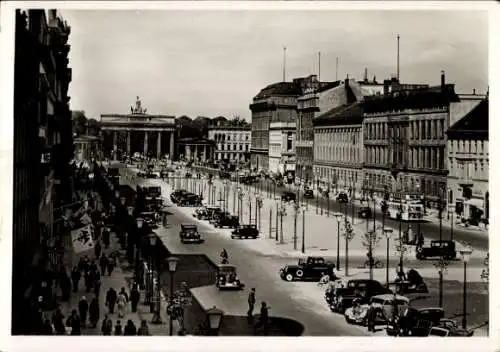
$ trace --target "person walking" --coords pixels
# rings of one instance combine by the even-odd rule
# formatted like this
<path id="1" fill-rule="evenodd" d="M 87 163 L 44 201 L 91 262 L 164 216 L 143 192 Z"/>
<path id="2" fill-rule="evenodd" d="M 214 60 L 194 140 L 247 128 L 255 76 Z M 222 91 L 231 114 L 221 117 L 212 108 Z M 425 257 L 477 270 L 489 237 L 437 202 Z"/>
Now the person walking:
<path id="1" fill-rule="evenodd" d="M 71 316 L 67 319 L 66 324 L 66 326 L 71 328 L 71 335 L 81 335 L 81 321 L 79 316 L 78 315 L 76 310 L 72 310 L 72 312 Z"/>
<path id="2" fill-rule="evenodd" d="M 78 308 L 82 325 L 84 328 L 86 325 L 86 324 L 88 313 L 89 305 L 87 300 L 85 296 L 82 296 L 82 297 L 79 303 L 78 304 Z"/>
<path id="3" fill-rule="evenodd" d="M 129 319 L 124 329 L 124 336 L 133 336 L 137 335 L 137 329 L 135 325 L 132 320 Z"/>
<path id="4" fill-rule="evenodd" d="M 79 283 L 81 277 L 81 273 L 80 269 L 76 266 L 74 266 L 71 272 L 71 277 L 73 289 L 73 293 L 74 291 L 76 293 L 78 289 Z"/>
<path id="5" fill-rule="evenodd" d="M 255 293 L 255 288 L 252 288 L 248 296 L 248 310 L 247 314 L 248 318 L 252 318 L 253 316 L 253 312 L 256 300 Z"/>
<path id="6" fill-rule="evenodd" d="M 42 327 L 42 335 L 53 335 L 54 333 L 54 329 L 52 324 L 50 320 L 46 317 L 44 317 Z"/>
<path id="7" fill-rule="evenodd" d="M 133 313 L 137 312 L 137 308 L 140 298 L 140 293 L 138 289 L 137 290 L 137 285 L 135 284 L 131 292 L 130 293 L 131 308 Z"/>
<path id="8" fill-rule="evenodd" d="M 59 308 L 53 313 L 52 318 L 52 323 L 54 327 L 55 333 L 57 335 L 65 335 L 66 331 L 64 323 L 64 316 L 62 313 L 60 308 Z"/>
<path id="9" fill-rule="evenodd" d="M 106 305 L 109 309 L 109 313 L 112 314 L 114 313 L 114 309 L 117 299 L 117 294 L 113 287 L 110 287 L 106 294 L 106 299 L 105 303 Z"/>
<path id="10" fill-rule="evenodd" d="M 108 264 L 109 261 L 105 253 L 103 253 L 100 258 L 99 261 L 99 265 L 101 270 L 101 274 L 104 275 L 106 275 L 105 274 Z"/>
<path id="11" fill-rule="evenodd" d="M 104 319 L 102 323 L 101 331 L 104 336 L 109 336 L 112 334 L 113 326 L 111 319 L 110 320 L 108 314 L 106 314 Z"/>
<path id="12" fill-rule="evenodd" d="M 102 250 L 102 246 L 100 242 L 102 241 L 98 240 L 94 247 L 94 250 L 95 258 L 98 259 L 101 257 Z"/>
<path id="13" fill-rule="evenodd" d="M 142 336 L 149 336 L 149 329 L 146 320 L 142 320 L 141 322 L 141 326 L 139 328 L 137 332 L 137 335 Z"/>
<path id="14" fill-rule="evenodd" d="M 97 275 L 94 284 L 94 291 L 95 297 L 98 301 L 100 296 L 100 292 L 102 281 L 101 283 L 100 275 Z"/>
<path id="15" fill-rule="evenodd" d="M 263 333 L 266 337 L 268 335 L 269 321 L 269 316 L 268 314 L 270 307 L 267 306 L 266 302 L 262 302 L 261 305 L 259 321 L 256 327 L 256 328 L 261 327 L 263 328 Z"/>
<path id="16" fill-rule="evenodd" d="M 110 244 L 110 230 L 109 228 L 105 226 L 102 231 L 102 239 L 105 249 L 108 249 Z"/>
<path id="17" fill-rule="evenodd" d="M 119 336 L 123 335 L 123 328 L 121 324 L 121 321 L 119 320 L 117 320 L 115 326 L 115 331 L 114 335 Z"/>
<path id="18" fill-rule="evenodd" d="M 92 328 L 96 328 L 97 324 L 99 320 L 100 311 L 99 307 L 99 303 L 97 298 L 93 298 L 90 304 L 89 309 L 89 317 L 90 323 Z"/>
<path id="19" fill-rule="evenodd" d="M 118 316 L 121 318 L 123 318 L 125 314 L 127 303 L 128 301 L 124 293 L 122 292 L 121 291 L 118 295 L 116 304 L 117 302 Z"/>
<path id="20" fill-rule="evenodd" d="M 71 289 L 71 280 L 70 278 L 64 269 L 61 271 L 60 278 L 61 298 L 62 302 L 68 302 L 69 300 Z"/>
<path id="21" fill-rule="evenodd" d="M 129 300 L 129 297 L 125 290 L 125 287 L 122 287 L 120 293 L 118 294 L 122 294 L 125 298 L 127 304 Z"/>
<path id="22" fill-rule="evenodd" d="M 375 332 L 375 307 L 374 309 L 373 305 L 370 305 L 367 312 L 367 326 L 368 332 Z"/>
<path id="23" fill-rule="evenodd" d="M 108 271 L 108 276 L 112 276 L 111 275 L 116 265 L 116 257 L 113 255 L 111 255 L 108 259 L 108 263 L 107 267 Z"/>

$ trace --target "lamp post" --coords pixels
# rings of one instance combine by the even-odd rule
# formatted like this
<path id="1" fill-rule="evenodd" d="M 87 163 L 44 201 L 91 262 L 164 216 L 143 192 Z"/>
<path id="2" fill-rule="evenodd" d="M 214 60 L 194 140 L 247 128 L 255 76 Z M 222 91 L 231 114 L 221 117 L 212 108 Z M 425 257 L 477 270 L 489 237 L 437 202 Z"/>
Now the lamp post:
<path id="1" fill-rule="evenodd" d="M 463 297 L 463 311 L 462 324 L 462 328 L 465 329 L 467 328 L 467 264 L 469 260 L 472 253 L 472 249 L 468 248 L 464 248 L 459 251 L 462 256 L 464 264 L 464 268 Z"/>
<path id="2" fill-rule="evenodd" d="M 168 264 L 168 268 L 170 273 L 170 295 L 169 299 L 173 299 L 174 293 L 174 275 L 177 269 L 177 266 L 180 260 L 179 258 L 173 257 L 168 257 L 166 260 Z M 169 320 L 169 335 L 173 337 L 173 317 L 171 313 Z"/>
<path id="3" fill-rule="evenodd" d="M 307 208 L 305 204 L 303 203 L 301 207 L 302 211 L 302 253 L 305 254 L 305 212 Z"/>
<path id="4" fill-rule="evenodd" d="M 298 203 L 294 203 L 294 233 L 293 237 L 294 245 L 294 250 L 297 250 L 297 223 L 298 213 L 300 209 L 300 205 Z"/>
<path id="5" fill-rule="evenodd" d="M 237 215 L 240 220 L 241 220 L 240 211 L 240 206 L 241 192 L 242 192 L 240 187 L 237 187 L 236 192 L 237 190 L 237 199 L 238 197 L 237 206 Z"/>
<path id="6" fill-rule="evenodd" d="M 383 228 L 384 235 L 386 236 L 386 282 L 387 288 L 389 285 L 389 258 L 390 240 L 391 236 L 393 232 L 393 229 L 391 228 Z"/>
<path id="7" fill-rule="evenodd" d="M 251 194 L 252 193 L 248 192 L 248 197 L 249 213 L 249 219 L 248 223 L 251 224 L 252 208 L 252 203 Z"/>
<path id="8" fill-rule="evenodd" d="M 454 235 L 454 224 L 455 220 L 454 211 L 454 205 L 449 205 L 448 212 L 449 216 L 451 213 L 450 220 L 451 224 L 450 233 L 450 240 L 453 241 Z"/>
<path id="9" fill-rule="evenodd" d="M 335 217 L 337 221 L 337 253 L 336 266 L 338 272 L 340 269 L 340 224 L 344 216 L 345 215 L 339 212 L 338 212 L 333 214 Z"/>
<path id="10" fill-rule="evenodd" d="M 135 278 L 136 282 L 139 282 L 140 272 L 140 245 L 142 242 L 142 232 L 144 221 L 145 220 L 141 218 L 137 218 L 136 221 L 137 231 L 137 235 L 135 239 L 136 245 L 136 249 L 135 274 Z"/>
<path id="11" fill-rule="evenodd" d="M 263 200 L 261 196 L 256 196 L 256 225 L 259 231 L 261 231 L 261 209 L 263 205 Z"/>
<path id="12" fill-rule="evenodd" d="M 286 216 L 286 209 L 284 204 L 282 203 L 281 203 L 279 208 L 280 222 L 280 244 L 284 244 L 283 223 L 283 216 Z"/>
<path id="13" fill-rule="evenodd" d="M 152 272 L 156 272 L 156 289 L 152 291 L 155 293 L 153 301 L 155 302 L 151 306 L 152 309 L 154 306 L 154 314 L 152 320 L 152 324 L 162 324 L 162 321 L 160 313 L 161 307 L 161 297 L 160 293 L 161 289 L 160 284 L 160 274 L 159 265 L 158 261 L 156 257 L 156 250 L 157 238 L 156 234 L 150 234 L 148 236 L 150 247 L 152 250 L 152 256 L 154 259 L 153 261 L 154 265 L 150 270 L 156 269 Z"/>
<path id="14" fill-rule="evenodd" d="M 206 311 L 207 317 L 207 323 L 209 330 L 209 334 L 212 335 L 217 336 L 219 333 L 224 313 L 222 310 L 216 308 L 216 306 L 212 306 L 214 307 Z"/>
<path id="15" fill-rule="evenodd" d="M 275 199 L 276 201 L 276 208 L 275 231 L 275 241 L 277 242 L 279 239 L 278 227 L 279 223 L 279 199 Z"/>
<path id="16" fill-rule="evenodd" d="M 433 265 L 437 268 L 439 276 L 439 307 L 443 308 L 443 275 L 446 270 L 448 265 L 447 260 L 446 262 L 442 256 L 441 256 L 437 262 Z"/>

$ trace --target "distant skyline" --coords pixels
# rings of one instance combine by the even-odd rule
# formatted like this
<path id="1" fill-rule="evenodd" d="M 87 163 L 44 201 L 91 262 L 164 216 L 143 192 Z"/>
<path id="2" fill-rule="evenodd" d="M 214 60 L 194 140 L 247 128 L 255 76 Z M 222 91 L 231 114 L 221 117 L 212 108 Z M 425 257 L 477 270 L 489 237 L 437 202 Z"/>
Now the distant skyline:
<path id="1" fill-rule="evenodd" d="M 486 11 L 407 11 L 393 10 L 359 11 L 237 10 L 233 11 L 171 10 L 142 11 L 124 10 L 61 10 L 62 15 L 71 27 L 70 42 L 70 65 L 73 70 L 73 80 L 70 85 L 71 109 L 85 111 L 87 117 L 99 119 L 100 114 L 113 113 L 128 113 L 138 95 L 150 114 L 158 114 L 214 117 L 220 115 L 230 118 L 236 114 L 250 121 L 251 113 L 248 106 L 259 90 L 270 84 L 282 81 L 283 69 L 283 47 L 287 46 L 286 80 L 318 73 L 318 52 L 321 52 L 321 81 L 335 81 L 335 60 L 339 57 L 339 80 L 348 77 L 361 80 L 366 67 L 370 81 L 375 75 L 379 82 L 396 72 L 396 35 L 400 34 L 400 78 L 403 83 L 439 84 L 441 70 L 445 70 L 447 83 L 455 83 L 457 93 L 485 93 L 488 86 L 488 15 Z"/>

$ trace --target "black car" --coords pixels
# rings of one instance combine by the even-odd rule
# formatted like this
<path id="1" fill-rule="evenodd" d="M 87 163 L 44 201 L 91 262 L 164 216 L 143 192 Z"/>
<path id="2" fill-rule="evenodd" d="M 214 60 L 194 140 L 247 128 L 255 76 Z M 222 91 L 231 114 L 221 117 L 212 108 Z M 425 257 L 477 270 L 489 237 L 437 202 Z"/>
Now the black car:
<path id="1" fill-rule="evenodd" d="M 292 201 L 296 201 L 296 194 L 292 192 L 284 192 L 281 196 L 281 200 L 287 202 Z"/>
<path id="2" fill-rule="evenodd" d="M 361 218 L 371 218 L 372 216 L 372 211 L 370 207 L 364 206 L 365 207 L 361 207 L 358 212 L 358 216 Z"/>
<path id="3" fill-rule="evenodd" d="M 342 192 L 338 194 L 336 199 L 338 203 L 348 203 L 348 195 L 344 192 Z"/>
<path id="4" fill-rule="evenodd" d="M 430 242 L 430 247 L 417 246 L 416 251 L 416 259 L 423 260 L 429 258 L 443 257 L 444 259 L 451 260 L 456 259 L 457 254 L 456 249 L 456 244 L 454 241 L 446 240 L 435 240 Z"/>
<path id="5" fill-rule="evenodd" d="M 202 201 L 201 197 L 197 195 L 192 193 L 190 193 L 183 195 L 179 200 L 178 204 L 180 205 L 178 206 L 197 207 L 202 206 Z"/>
<path id="6" fill-rule="evenodd" d="M 197 230 L 197 226 L 196 225 L 186 224 L 181 224 L 180 239 L 182 243 L 202 243 L 205 241 L 204 240 Z"/>
<path id="7" fill-rule="evenodd" d="M 424 308 L 418 309 L 409 307 L 397 318 L 396 322 L 389 322 L 386 332 L 389 336 L 428 336 L 431 326 L 438 324 L 439 321 L 444 318 L 444 310 L 441 308 Z"/>
<path id="8" fill-rule="evenodd" d="M 306 189 L 304 192 L 304 198 L 314 198 L 314 193 L 312 189 Z"/>
<path id="9" fill-rule="evenodd" d="M 368 303 L 371 297 L 393 292 L 376 280 L 364 279 L 352 279 L 342 284 L 342 287 L 338 287 L 334 289 L 327 289 L 325 292 L 325 299 L 329 306 L 331 311 L 343 314 L 346 309 L 351 307 L 354 299 L 358 299 L 361 304 Z"/>
<path id="10" fill-rule="evenodd" d="M 334 272 L 335 266 L 333 262 L 328 262 L 322 257 L 313 257 L 309 256 L 306 260 L 300 258 L 296 265 L 285 265 L 280 271 L 280 277 L 284 280 L 288 281 L 299 280 L 317 280 L 321 279 L 322 275 L 329 275 L 331 280 L 336 279 L 336 276 Z"/>
<path id="11" fill-rule="evenodd" d="M 187 191 L 182 189 L 179 190 L 177 190 L 171 193 L 170 197 L 171 201 L 175 204 L 177 204 L 181 198 L 182 197 L 190 192 Z"/>
<path id="12" fill-rule="evenodd" d="M 238 238 L 239 239 L 246 238 L 244 239 L 251 238 L 256 239 L 259 235 L 259 231 L 255 225 L 249 224 L 251 225 L 241 225 L 236 228 L 232 231 L 231 236 L 232 239 Z"/>
<path id="13" fill-rule="evenodd" d="M 230 214 L 226 213 L 222 213 L 216 217 L 213 223 L 215 227 L 219 227 L 221 228 L 226 227 L 237 228 L 239 225 L 239 220 L 238 216 L 234 216 Z"/>

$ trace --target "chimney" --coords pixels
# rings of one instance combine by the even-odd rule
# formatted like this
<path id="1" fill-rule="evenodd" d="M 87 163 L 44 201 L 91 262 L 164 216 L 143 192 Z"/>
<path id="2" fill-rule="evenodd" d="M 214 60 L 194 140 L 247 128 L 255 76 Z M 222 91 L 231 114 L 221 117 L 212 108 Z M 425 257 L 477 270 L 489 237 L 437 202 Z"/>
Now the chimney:
<path id="1" fill-rule="evenodd" d="M 441 91 L 444 92 L 445 88 L 445 71 L 442 70 L 441 73 Z"/>
<path id="2" fill-rule="evenodd" d="M 344 83 L 346 85 L 344 86 L 349 86 L 349 76 L 348 73 Z"/>
<path id="3" fill-rule="evenodd" d="M 386 95 L 390 94 L 389 93 L 389 87 L 391 83 L 391 81 L 386 79 L 387 80 L 384 80 L 383 94 Z"/>
<path id="4" fill-rule="evenodd" d="M 476 91 L 474 87 L 473 91 L 473 95 L 476 95 Z"/>
<path id="5" fill-rule="evenodd" d="M 367 83 L 368 81 L 368 72 L 367 68 L 365 68 L 364 73 L 364 82 Z"/>

